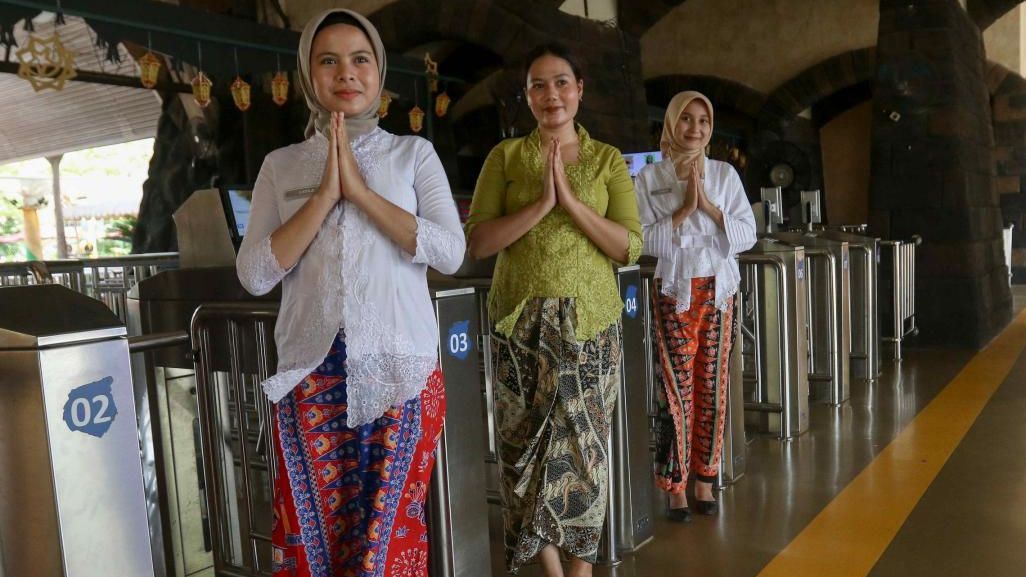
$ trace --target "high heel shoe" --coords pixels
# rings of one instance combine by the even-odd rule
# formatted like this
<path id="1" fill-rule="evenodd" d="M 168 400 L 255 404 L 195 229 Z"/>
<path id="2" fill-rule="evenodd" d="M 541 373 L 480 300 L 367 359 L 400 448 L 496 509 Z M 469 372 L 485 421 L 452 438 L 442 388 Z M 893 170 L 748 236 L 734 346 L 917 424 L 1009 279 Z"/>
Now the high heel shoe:
<path id="1" fill-rule="evenodd" d="M 710 516 L 718 514 L 718 502 L 715 500 L 710 501 L 696 500 L 695 504 L 696 510 L 699 514 Z"/>
<path id="2" fill-rule="evenodd" d="M 666 515 L 670 521 L 681 523 L 686 523 L 691 522 L 692 516 L 688 507 L 681 508 L 673 508 L 669 509 Z"/>

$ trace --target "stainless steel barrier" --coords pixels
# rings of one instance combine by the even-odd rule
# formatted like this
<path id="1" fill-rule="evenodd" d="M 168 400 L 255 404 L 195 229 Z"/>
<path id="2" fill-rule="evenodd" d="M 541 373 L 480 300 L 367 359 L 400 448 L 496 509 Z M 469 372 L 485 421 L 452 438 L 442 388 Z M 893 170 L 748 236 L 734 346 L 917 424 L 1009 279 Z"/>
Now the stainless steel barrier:
<path id="1" fill-rule="evenodd" d="M 880 335 L 878 285 L 878 269 L 879 239 L 845 232 L 828 230 L 815 233 L 824 238 L 848 242 L 851 257 L 849 273 L 851 280 L 851 341 L 850 366 L 852 376 L 870 381 L 876 380 L 880 373 Z"/>
<path id="2" fill-rule="evenodd" d="M 30 261 L 0 264 L 0 286 L 20 286 L 46 284 L 58 284 L 104 302 L 123 322 L 127 321 L 127 294 L 133 285 L 163 270 L 177 268 L 178 253 L 153 253 L 118 257 L 77 260 Z"/>
<path id="3" fill-rule="evenodd" d="M 123 321 L 127 321 L 128 315 L 127 299 L 130 289 L 136 284 L 164 270 L 178 268 L 178 253 L 151 253 L 109 258 L 90 259 L 81 261 L 83 266 L 84 293 L 103 302 Z"/>
<path id="4" fill-rule="evenodd" d="M 732 349 L 728 360 L 729 366 L 728 370 L 727 403 L 721 452 L 721 462 L 716 487 L 723 488 L 738 481 L 744 476 L 747 466 L 747 440 L 744 428 L 744 368 L 742 351 L 741 322 L 741 312 L 744 307 L 744 293 L 740 290 L 734 295 L 734 321 L 731 327 Z"/>
<path id="5" fill-rule="evenodd" d="M 805 249 L 761 238 L 752 249 L 738 256 L 742 271 L 741 289 L 745 306 L 741 314 L 741 342 L 744 358 L 746 394 L 746 421 L 759 429 L 773 433 L 784 439 L 791 439 L 807 431 L 809 423 L 808 402 L 809 391 L 808 370 L 808 346 L 806 270 Z"/>
<path id="6" fill-rule="evenodd" d="M 850 396 L 850 381 L 849 358 L 851 344 L 849 250 L 847 241 L 837 241 L 820 237 L 813 233 L 775 233 L 772 237 L 795 246 L 804 246 L 807 263 L 807 317 L 810 329 L 809 364 L 809 377 L 812 399 L 834 405 L 843 404 Z"/>
<path id="7" fill-rule="evenodd" d="M 0 286 L 19 286 L 49 284 L 58 284 L 77 292 L 83 292 L 85 287 L 82 260 L 64 260 L 32 261 L 5 263 L 0 264 Z"/>
<path id="8" fill-rule="evenodd" d="M 272 335 L 278 307 L 274 304 L 227 304 L 201 305 L 194 314 L 190 331 L 195 355 L 197 395 L 199 409 L 204 483 L 215 574 L 219 577 L 251 577 L 272 575 L 271 528 L 273 500 L 272 489 L 277 469 L 272 444 L 272 409 L 266 397 L 259 388 L 259 383 L 270 375 L 276 363 Z M 219 370 L 214 358 L 228 359 L 227 371 Z M 226 340 L 215 338 L 218 333 L 226 335 Z M 245 358 L 253 366 L 243 366 Z"/>
<path id="9" fill-rule="evenodd" d="M 169 577 L 184 577 L 214 570 L 208 514 L 203 494 L 206 489 L 201 454 L 195 368 L 191 347 L 186 344 L 156 348 L 133 356 L 133 373 L 144 461 L 144 475 L 151 518 L 152 542 L 163 552 L 162 559 Z M 194 310 L 203 303 L 277 303 L 279 291 L 258 298 L 248 294 L 240 285 L 233 266 L 220 268 L 166 270 L 140 281 L 128 292 L 129 334 L 151 335 L 181 331 L 188 333 Z M 224 376 L 230 371 L 229 356 L 225 355 L 212 358 L 216 371 Z M 249 372 L 255 372 L 257 352 L 251 346 L 243 358 L 243 367 Z M 213 343 L 227 343 L 228 337 L 225 325 L 214 326 Z"/>
<path id="10" fill-rule="evenodd" d="M 608 443 L 610 486 L 606 523 L 598 560 L 600 564 L 614 565 L 620 562 L 622 554 L 635 552 L 654 538 L 653 500 L 654 490 L 652 458 L 648 443 L 649 435 L 648 404 L 651 385 L 646 367 L 651 348 L 644 306 L 647 299 L 638 264 L 617 269 L 619 291 L 624 304 L 621 316 L 622 338 L 621 382 Z"/>
<path id="11" fill-rule="evenodd" d="M 0 452 L 0 522 L 2 571 L 10 577 L 154 577 L 154 559 L 149 538 L 126 330 L 123 324 L 100 303 L 58 285 L 0 288 L 0 437 L 5 445 Z"/>
<path id="12" fill-rule="evenodd" d="M 258 384 L 274 370 L 275 354 L 272 333 L 278 305 L 230 303 L 200 306 L 194 315 L 191 329 L 196 361 L 196 379 L 202 437 L 204 475 L 215 572 L 218 577 L 255 577 L 271 575 L 270 529 L 275 466 L 271 434 L 272 409 Z M 447 402 L 450 408 L 436 454 L 428 511 L 431 553 L 429 574 L 433 577 L 467 577 L 490 574 L 491 568 L 485 487 L 481 482 L 485 439 L 483 428 L 478 357 L 474 348 L 478 340 L 478 304 L 474 288 L 435 291 L 434 298 L 440 329 L 440 359 L 446 378 Z M 219 367 L 219 359 L 228 359 L 228 367 Z"/>
<path id="13" fill-rule="evenodd" d="M 898 360 L 902 358 L 902 342 L 907 336 L 918 334 L 915 317 L 915 271 L 916 247 L 921 241 L 917 235 L 912 241 L 880 241 L 880 292 L 883 300 L 881 306 L 881 325 L 882 341 L 893 344 L 893 359 Z"/>

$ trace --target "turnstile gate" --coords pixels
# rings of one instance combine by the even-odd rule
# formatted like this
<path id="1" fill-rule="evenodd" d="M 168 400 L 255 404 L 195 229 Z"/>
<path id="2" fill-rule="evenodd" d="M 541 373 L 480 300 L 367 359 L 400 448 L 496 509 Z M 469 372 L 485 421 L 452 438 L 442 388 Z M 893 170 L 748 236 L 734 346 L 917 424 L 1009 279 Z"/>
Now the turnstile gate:
<path id="1" fill-rule="evenodd" d="M 784 439 L 791 439 L 807 431 L 809 425 L 808 336 L 807 320 L 806 260 L 804 248 L 791 246 L 768 239 L 760 239 L 753 248 L 739 255 L 742 272 L 741 289 L 745 306 L 739 314 L 742 318 L 741 330 L 745 372 L 746 420 L 758 429 L 773 433 Z"/>
<path id="2" fill-rule="evenodd" d="M 273 565 L 270 537 L 273 481 L 276 469 L 271 444 L 272 407 L 258 387 L 276 364 L 272 335 L 278 307 L 272 303 L 200 305 L 193 318 L 192 335 L 196 358 L 196 382 L 201 421 L 205 494 L 209 515 L 215 573 L 219 577 L 261 577 L 270 575 Z M 440 360 L 446 379 L 447 421 L 437 448 L 427 513 L 431 551 L 429 574 L 433 577 L 474 577 L 491 573 L 483 460 L 485 437 L 483 428 L 477 348 L 478 306 L 474 288 L 433 292 L 440 332 Z M 217 358 L 229 359 L 228 367 L 218 367 Z"/>
<path id="3" fill-rule="evenodd" d="M 773 233 L 773 238 L 795 246 L 804 246 L 806 256 L 807 318 L 809 325 L 809 380 L 813 400 L 834 405 L 843 404 L 850 396 L 850 378 L 849 357 L 851 345 L 849 251 L 848 243 L 819 237 L 814 233 L 791 233 Z"/>
<path id="4" fill-rule="evenodd" d="M 9 577 L 154 577 L 154 570 L 143 485 L 126 327 L 100 302 L 57 285 L 7 287 L 0 289 L 0 437 L 3 443 L 0 458 L 0 571 Z"/>

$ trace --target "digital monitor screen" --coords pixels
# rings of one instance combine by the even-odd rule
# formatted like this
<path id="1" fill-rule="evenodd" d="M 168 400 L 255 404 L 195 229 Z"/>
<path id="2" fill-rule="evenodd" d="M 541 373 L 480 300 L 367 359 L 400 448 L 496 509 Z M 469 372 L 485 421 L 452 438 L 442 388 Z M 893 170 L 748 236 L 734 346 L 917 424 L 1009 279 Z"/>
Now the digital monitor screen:
<path id="1" fill-rule="evenodd" d="M 245 236 L 251 206 L 252 190 L 240 188 L 228 188 L 227 194 L 228 203 L 231 211 L 235 229 L 235 233 L 239 239 Z"/>
<path id="2" fill-rule="evenodd" d="M 662 153 L 659 151 L 651 151 L 653 152 L 630 153 L 623 154 L 629 173 L 632 178 L 636 177 L 643 167 L 649 164 L 653 164 L 662 160 Z"/>

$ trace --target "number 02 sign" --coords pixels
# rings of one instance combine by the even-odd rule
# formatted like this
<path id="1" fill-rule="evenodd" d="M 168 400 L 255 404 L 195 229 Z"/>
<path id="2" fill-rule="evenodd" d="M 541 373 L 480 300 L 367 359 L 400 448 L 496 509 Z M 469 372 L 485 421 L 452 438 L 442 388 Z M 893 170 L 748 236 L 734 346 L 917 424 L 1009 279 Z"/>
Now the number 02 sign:
<path id="1" fill-rule="evenodd" d="M 70 430 L 85 433 L 99 438 L 105 435 L 110 428 L 117 414 L 117 410 L 112 393 L 113 378 L 109 376 L 71 390 L 63 410 L 63 419 Z"/>

